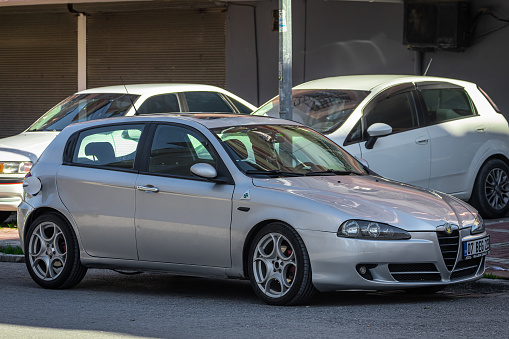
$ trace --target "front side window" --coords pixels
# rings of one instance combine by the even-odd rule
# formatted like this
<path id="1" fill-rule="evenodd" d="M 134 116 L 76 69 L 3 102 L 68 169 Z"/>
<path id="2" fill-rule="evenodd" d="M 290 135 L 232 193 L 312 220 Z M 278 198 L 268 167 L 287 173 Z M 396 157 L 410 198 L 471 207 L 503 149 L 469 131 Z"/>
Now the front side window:
<path id="1" fill-rule="evenodd" d="M 215 167 L 216 165 L 216 158 L 206 138 L 196 131 L 183 127 L 175 125 L 159 125 L 156 130 L 151 147 L 149 160 L 148 171 L 152 173 L 164 174 L 173 176 L 196 177 L 190 172 L 190 167 L 197 163 L 208 163 Z"/>
<path id="2" fill-rule="evenodd" d="M 185 92 L 184 95 L 186 99 L 189 111 L 190 112 L 196 112 L 219 113 L 234 113 L 232 107 L 223 99 L 219 93 L 213 92 Z"/>
<path id="3" fill-rule="evenodd" d="M 422 89 L 421 92 L 426 108 L 430 123 L 432 124 L 476 115 L 475 109 L 470 99 L 464 89 L 460 88 L 431 88 L 429 89 Z"/>
<path id="4" fill-rule="evenodd" d="M 343 125 L 343 124 L 359 104 L 369 93 L 368 91 L 348 90 L 292 90 L 293 101 L 292 114 L 292 120 L 299 122 L 311 127 L 320 132 L 326 134 L 333 132 Z M 279 97 L 276 98 L 269 102 L 253 113 L 253 115 L 262 115 L 276 117 L 280 117 Z"/>
<path id="5" fill-rule="evenodd" d="M 258 126 L 241 126 L 226 128 L 219 128 L 211 130 L 222 142 L 226 150 L 239 169 L 248 175 L 288 176 L 311 175 L 360 174 L 366 174 L 361 165 L 341 148 L 320 134 L 306 127 L 298 126 L 268 125 Z"/>
<path id="6" fill-rule="evenodd" d="M 419 126 L 415 107 L 412 94 L 409 90 L 404 92 L 397 93 L 386 96 L 381 96 L 369 104 L 363 112 L 366 129 L 374 123 L 384 123 L 392 127 L 393 133 L 405 131 Z"/>
<path id="7" fill-rule="evenodd" d="M 144 127 L 144 125 L 115 125 L 113 126 L 108 126 L 86 130 L 79 134 L 72 158 L 72 163 L 85 165 L 106 167 L 120 169 L 133 169 L 138 143 Z"/>
<path id="8" fill-rule="evenodd" d="M 84 94 L 74 95 L 66 99 L 46 113 L 31 126 L 27 131 L 60 131 L 68 125 L 72 123 L 120 116 L 124 116 L 139 96 L 135 95 L 120 94 L 92 93 L 90 94 Z"/>

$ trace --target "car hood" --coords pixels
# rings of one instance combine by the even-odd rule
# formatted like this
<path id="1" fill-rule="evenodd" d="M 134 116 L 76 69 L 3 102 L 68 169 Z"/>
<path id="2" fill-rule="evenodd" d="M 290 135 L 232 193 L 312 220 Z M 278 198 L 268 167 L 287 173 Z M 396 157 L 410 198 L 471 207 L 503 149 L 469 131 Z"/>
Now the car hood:
<path id="1" fill-rule="evenodd" d="M 0 161 L 25 161 L 30 160 L 34 163 L 59 132 L 27 132 L 1 139 L 0 140 Z"/>
<path id="2" fill-rule="evenodd" d="M 370 220 L 387 223 L 411 231 L 433 231 L 439 226 L 447 222 L 462 227 L 470 226 L 475 218 L 476 210 L 464 202 L 443 193 L 432 191 L 374 176 L 348 176 L 341 176 L 288 177 L 273 179 L 252 179 L 255 186 L 272 189 L 283 190 L 290 194 L 298 196 L 330 207 L 339 211 L 342 219 L 355 219 Z"/>

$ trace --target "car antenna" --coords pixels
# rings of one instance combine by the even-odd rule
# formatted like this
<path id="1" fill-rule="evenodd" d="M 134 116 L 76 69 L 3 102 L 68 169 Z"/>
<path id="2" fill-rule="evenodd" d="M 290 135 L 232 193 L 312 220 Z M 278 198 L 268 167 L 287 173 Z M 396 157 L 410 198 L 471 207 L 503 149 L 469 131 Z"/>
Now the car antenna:
<path id="1" fill-rule="evenodd" d="M 433 60 L 433 57 L 431 57 L 426 69 L 423 75 L 426 76 L 429 69 Z"/>
<path id="2" fill-rule="evenodd" d="M 135 106 L 131 96 L 128 91 L 126 86 L 123 80 L 122 76 L 120 76 L 121 81 L 125 89 L 126 93 L 127 93 L 133 107 L 135 111 L 135 114 L 136 116 L 139 115 L 139 114 Z"/>

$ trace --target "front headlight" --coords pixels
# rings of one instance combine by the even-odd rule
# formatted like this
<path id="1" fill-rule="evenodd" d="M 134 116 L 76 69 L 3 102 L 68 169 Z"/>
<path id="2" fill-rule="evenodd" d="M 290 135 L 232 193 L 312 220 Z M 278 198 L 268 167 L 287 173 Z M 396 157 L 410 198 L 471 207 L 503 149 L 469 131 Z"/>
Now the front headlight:
<path id="1" fill-rule="evenodd" d="M 0 162 L 0 173 L 7 174 L 25 174 L 27 173 L 31 170 L 32 166 L 32 162 Z"/>
<path id="2" fill-rule="evenodd" d="M 410 234 L 404 230 L 387 224 L 376 222 L 360 220 L 346 220 L 339 228 L 337 234 L 338 237 L 342 237 L 362 239 L 381 240 L 403 240 L 411 238 Z"/>
<path id="3" fill-rule="evenodd" d="M 471 234 L 476 234 L 481 233 L 485 231 L 485 226 L 484 222 L 482 218 L 478 213 L 472 225 L 471 230 Z"/>

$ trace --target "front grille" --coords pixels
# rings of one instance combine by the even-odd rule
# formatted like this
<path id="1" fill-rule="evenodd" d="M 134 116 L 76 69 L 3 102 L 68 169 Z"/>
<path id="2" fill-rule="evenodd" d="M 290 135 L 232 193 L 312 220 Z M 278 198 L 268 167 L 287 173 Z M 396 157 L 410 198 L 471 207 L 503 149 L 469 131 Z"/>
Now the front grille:
<path id="1" fill-rule="evenodd" d="M 453 230 L 452 234 L 448 234 L 442 231 L 436 231 L 441 251 L 445 264 L 449 271 L 453 270 L 456 260 L 459 247 L 459 230 Z"/>
<path id="2" fill-rule="evenodd" d="M 451 275 L 451 280 L 459 279 L 465 277 L 473 275 L 475 275 L 478 270 L 480 265 L 482 264 L 483 258 L 479 257 L 480 258 L 476 258 L 458 262 Z"/>
<path id="3" fill-rule="evenodd" d="M 441 277 L 439 272 L 435 265 L 431 263 L 409 263 L 407 264 L 389 264 L 388 267 L 390 272 L 392 276 L 396 281 L 405 282 L 420 282 L 441 281 Z"/>

